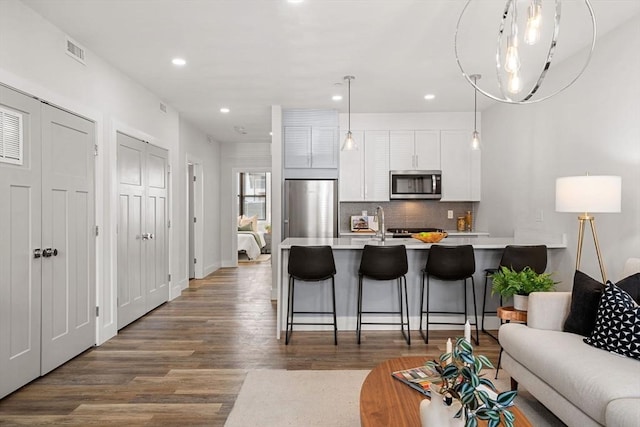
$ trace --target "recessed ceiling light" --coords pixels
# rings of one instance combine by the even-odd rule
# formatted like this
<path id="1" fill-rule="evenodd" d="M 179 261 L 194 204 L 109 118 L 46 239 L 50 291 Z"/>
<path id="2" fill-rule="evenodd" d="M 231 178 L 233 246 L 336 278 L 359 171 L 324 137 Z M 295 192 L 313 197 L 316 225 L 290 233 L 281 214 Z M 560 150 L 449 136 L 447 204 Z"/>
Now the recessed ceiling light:
<path id="1" fill-rule="evenodd" d="M 225 113 L 225 114 L 230 112 L 230 109 L 226 107 L 222 107 L 221 109 L 220 107 L 220 111 L 221 113 Z"/>
<path id="2" fill-rule="evenodd" d="M 333 101 L 339 101 L 343 99 L 342 95 L 333 95 L 332 98 Z"/>
<path id="3" fill-rule="evenodd" d="M 177 66 L 182 66 L 186 65 L 186 60 L 182 58 L 175 58 L 173 59 L 172 60 L 172 64 L 176 65 Z"/>
<path id="4" fill-rule="evenodd" d="M 424 97 L 425 100 L 431 100 L 435 99 L 436 96 L 433 94 L 426 94 Z"/>
<path id="5" fill-rule="evenodd" d="M 287 0 L 289 4 L 290 3 L 301 3 L 305 0 Z"/>

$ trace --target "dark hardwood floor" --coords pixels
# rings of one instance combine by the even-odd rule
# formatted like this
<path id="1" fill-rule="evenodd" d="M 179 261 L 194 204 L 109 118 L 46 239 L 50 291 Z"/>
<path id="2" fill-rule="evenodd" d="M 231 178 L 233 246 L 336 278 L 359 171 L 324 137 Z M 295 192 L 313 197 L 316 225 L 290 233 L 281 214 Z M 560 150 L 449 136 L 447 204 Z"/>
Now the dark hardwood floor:
<path id="1" fill-rule="evenodd" d="M 275 304 L 270 301 L 270 263 L 243 264 L 240 268 L 221 269 L 203 280 L 192 280 L 188 289 L 177 299 L 167 303 L 120 331 L 118 335 L 99 347 L 92 348 L 45 376 L 36 380 L 0 401 L 0 425 L 95 425 L 140 426 L 179 425 L 223 426 L 232 408 L 247 371 L 251 369 L 370 369 L 385 359 L 407 355 L 424 355 L 435 358 L 444 351 L 446 338 L 460 335 L 461 331 L 432 331 L 429 346 L 422 342 L 417 331 L 413 331 L 411 348 L 407 346 L 399 331 L 364 331 L 362 344 L 357 346 L 354 331 L 339 332 L 339 346 L 334 346 L 331 332 L 294 332 L 289 347 L 275 338 Z M 480 352 L 496 363 L 499 347 L 493 339 L 481 334 Z"/>

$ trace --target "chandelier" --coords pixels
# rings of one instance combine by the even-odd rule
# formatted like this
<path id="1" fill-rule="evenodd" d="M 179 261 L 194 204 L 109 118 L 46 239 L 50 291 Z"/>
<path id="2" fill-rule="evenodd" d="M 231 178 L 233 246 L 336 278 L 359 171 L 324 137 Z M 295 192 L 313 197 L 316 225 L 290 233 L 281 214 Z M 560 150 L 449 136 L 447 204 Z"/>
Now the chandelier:
<path id="1" fill-rule="evenodd" d="M 524 104 L 542 101 L 559 93 L 571 85 L 582 75 L 590 60 L 596 41 L 596 20 L 589 0 L 504 0 L 498 1 L 468 0 L 461 13 L 456 28 L 454 48 L 457 63 L 467 81 L 482 94 L 497 101 L 515 104 Z M 557 62 L 575 56 L 576 60 L 567 61 L 569 71 L 556 72 Z M 480 72 L 487 77 L 495 74 L 495 78 L 484 78 L 482 88 L 472 77 Z"/>

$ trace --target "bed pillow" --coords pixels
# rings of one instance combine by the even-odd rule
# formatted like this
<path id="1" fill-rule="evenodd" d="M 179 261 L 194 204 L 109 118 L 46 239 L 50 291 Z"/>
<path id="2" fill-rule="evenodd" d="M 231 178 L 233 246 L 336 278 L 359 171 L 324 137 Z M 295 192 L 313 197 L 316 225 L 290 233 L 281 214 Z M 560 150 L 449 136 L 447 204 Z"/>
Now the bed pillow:
<path id="1" fill-rule="evenodd" d="M 603 284 L 580 271 L 576 270 L 574 277 L 571 299 L 570 312 L 564 324 L 563 331 L 578 334 L 584 336 L 589 336 L 592 332 L 595 326 L 600 300 L 605 288 Z"/>
<path id="2" fill-rule="evenodd" d="M 247 217 L 243 215 L 240 221 L 240 222 L 239 226 L 243 226 L 247 224 L 251 224 L 251 231 L 258 232 L 257 215 L 251 216 L 252 217 Z"/>
<path id="3" fill-rule="evenodd" d="M 640 307 L 629 294 L 609 281 L 600 301 L 595 327 L 590 337 L 584 339 L 585 343 L 601 349 L 640 360 Z"/>
<path id="4" fill-rule="evenodd" d="M 247 223 L 247 224 L 239 226 L 238 229 L 238 231 L 253 231 L 252 229 L 252 225 L 251 223 Z"/>

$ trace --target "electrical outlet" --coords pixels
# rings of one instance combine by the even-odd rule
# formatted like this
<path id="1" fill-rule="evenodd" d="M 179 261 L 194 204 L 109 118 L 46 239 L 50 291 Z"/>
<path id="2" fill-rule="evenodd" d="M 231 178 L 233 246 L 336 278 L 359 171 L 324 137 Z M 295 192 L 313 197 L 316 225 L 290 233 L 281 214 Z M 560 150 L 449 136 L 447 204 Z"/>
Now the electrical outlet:
<path id="1" fill-rule="evenodd" d="M 447 213 L 447 218 L 449 219 L 453 219 L 453 210 L 448 210 Z"/>
<path id="2" fill-rule="evenodd" d="M 542 209 L 538 209 L 536 212 L 536 214 L 535 218 L 536 222 L 543 222 L 544 218 L 543 211 Z"/>

